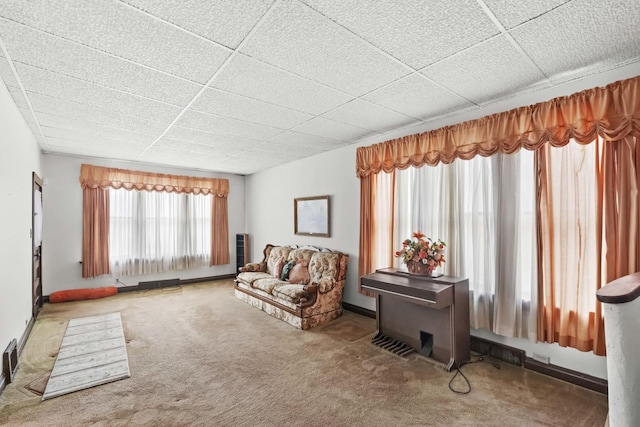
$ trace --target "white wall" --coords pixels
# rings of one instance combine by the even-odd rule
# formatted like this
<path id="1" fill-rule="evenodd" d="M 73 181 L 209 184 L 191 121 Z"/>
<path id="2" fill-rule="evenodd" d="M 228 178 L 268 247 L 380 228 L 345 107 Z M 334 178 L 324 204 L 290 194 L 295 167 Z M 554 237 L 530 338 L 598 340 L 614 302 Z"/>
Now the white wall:
<path id="1" fill-rule="evenodd" d="M 0 169 L 0 244 L 0 270 L 2 274 L 0 281 L 0 351 L 4 351 L 12 338 L 20 339 L 24 333 L 26 324 L 31 317 L 32 303 L 32 241 L 30 236 L 32 216 L 32 171 L 42 177 L 40 147 L 31 133 L 4 85 L 0 81 Z"/>
<path id="2" fill-rule="evenodd" d="M 595 76 L 586 79 L 571 82 L 560 88 L 533 93 L 499 102 L 473 111 L 441 118 L 433 122 L 431 126 L 401 130 L 381 138 L 369 138 L 353 145 L 257 173 L 246 178 L 246 230 L 250 234 L 252 262 L 262 260 L 262 250 L 267 243 L 280 244 L 310 244 L 342 251 L 350 255 L 347 279 L 343 299 L 347 303 L 375 311 L 374 299 L 359 295 L 357 288 L 359 279 L 357 269 L 358 261 L 359 217 L 359 181 L 355 175 L 355 155 L 357 146 L 364 146 L 407 135 L 458 123 L 502 111 L 551 99 L 638 75 L 640 71 L 640 63 Z M 534 352 L 550 356 L 550 363 L 600 378 L 607 378 L 606 357 L 596 356 L 591 352 L 582 352 L 569 348 L 563 348 L 555 344 L 535 343 L 528 340 L 502 337 L 483 330 L 473 330 L 472 334 L 525 350 L 529 357 Z M 330 195 L 332 221 L 331 238 L 294 236 L 293 219 L 293 199 L 297 197 L 315 196 Z"/>
<path id="3" fill-rule="evenodd" d="M 154 165 L 90 158 L 84 158 L 45 154 L 43 158 L 43 171 L 45 183 L 43 192 L 44 206 L 43 242 L 46 242 L 46 251 L 43 251 L 43 293 L 48 296 L 54 291 L 116 285 L 116 277 L 108 275 L 90 279 L 83 279 L 81 262 L 82 256 L 82 190 L 79 183 L 80 168 L 82 163 L 103 166 L 170 174 L 224 178 L 229 179 L 230 191 L 228 198 L 230 264 L 218 266 L 175 271 L 152 275 L 118 277 L 126 285 L 135 285 L 141 281 L 178 278 L 185 279 L 214 276 L 235 273 L 235 233 L 244 232 L 244 176 L 208 172 L 177 168 L 171 168 Z"/>

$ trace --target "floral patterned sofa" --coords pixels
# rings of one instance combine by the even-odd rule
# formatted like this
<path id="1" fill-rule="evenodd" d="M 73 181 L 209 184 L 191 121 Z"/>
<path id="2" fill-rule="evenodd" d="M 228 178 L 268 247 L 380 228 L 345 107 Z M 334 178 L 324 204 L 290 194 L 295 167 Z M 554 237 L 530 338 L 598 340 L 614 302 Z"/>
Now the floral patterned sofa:
<path id="1" fill-rule="evenodd" d="M 344 253 L 311 247 L 276 246 L 269 244 L 264 248 L 264 259 L 259 263 L 250 263 L 240 268 L 235 281 L 235 295 L 240 299 L 300 329 L 308 329 L 329 322 L 342 314 L 342 297 L 349 256 Z"/>

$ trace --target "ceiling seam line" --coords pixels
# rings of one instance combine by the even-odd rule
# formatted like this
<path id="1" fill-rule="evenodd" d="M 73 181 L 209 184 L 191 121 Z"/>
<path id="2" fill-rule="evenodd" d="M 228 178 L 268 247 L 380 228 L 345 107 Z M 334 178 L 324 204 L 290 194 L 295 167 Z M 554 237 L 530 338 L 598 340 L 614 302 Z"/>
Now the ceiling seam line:
<path id="1" fill-rule="evenodd" d="M 81 78 L 56 71 L 53 71 L 20 61 L 14 61 L 15 63 L 40 70 L 57 75 L 66 77 L 71 79 L 76 80 L 90 84 L 98 87 L 115 91 L 121 93 L 163 104 L 164 105 L 170 106 L 178 108 L 183 108 L 182 106 L 170 103 L 143 95 L 126 91 L 118 88 L 116 88 Z M 45 95 L 39 92 L 31 92 L 34 93 Z"/>
<path id="2" fill-rule="evenodd" d="M 203 83 L 188 79 L 150 66 L 142 63 L 136 62 L 130 59 L 94 47 L 53 33 L 46 31 L 0 16 L 0 19 L 20 25 L 42 34 L 53 37 L 90 50 L 116 59 L 121 60 L 133 65 L 139 66 L 146 69 L 160 73 L 169 77 L 175 78 L 185 82 L 201 86 Z"/>
<path id="3" fill-rule="evenodd" d="M 139 154 L 137 158 L 139 158 L 155 145 L 162 137 L 164 137 L 175 124 L 186 112 L 190 107 L 204 92 L 210 85 L 227 66 L 238 53 L 239 50 L 246 42 L 257 30 L 262 23 L 272 14 L 274 9 L 281 3 L 281 0 L 276 0 L 267 11 L 254 26 L 245 37 L 218 68 L 203 87 L 198 92 L 169 125 L 161 135 Z"/>
<path id="4" fill-rule="evenodd" d="M 0 48 L 2 51 L 13 74 L 13 75 L 17 82 L 21 93 L 24 97 L 26 101 L 29 108 L 30 113 L 40 133 L 41 138 L 42 137 L 47 149 L 51 150 L 51 145 L 49 142 L 42 129 L 42 127 L 35 113 L 32 103 L 27 94 L 21 79 L 16 69 L 12 59 L 8 51 L 3 39 L 0 35 Z"/>
<path id="5" fill-rule="evenodd" d="M 169 21 L 158 16 L 129 4 L 121 0 L 115 0 L 116 2 L 121 4 L 126 7 L 151 18 L 157 21 L 187 34 L 195 37 L 224 49 L 230 54 L 234 49 L 213 40 L 207 38 Z"/>
<path id="6" fill-rule="evenodd" d="M 549 78 L 528 54 L 524 50 L 510 33 L 506 29 L 486 4 L 483 0 L 475 0 L 481 8 L 485 14 L 494 24 L 498 28 L 501 33 L 509 42 L 520 54 L 520 55 L 528 60 L 540 73 L 544 78 L 548 84 L 552 84 Z"/>
<path id="7" fill-rule="evenodd" d="M 332 22 L 372 48 L 410 71 L 410 73 L 400 77 L 394 81 L 407 77 L 413 74 L 417 74 L 422 76 L 432 83 L 447 91 L 468 101 L 474 104 L 474 102 L 463 97 L 451 89 L 436 82 L 421 74 L 419 70 L 425 69 L 450 57 L 440 60 L 419 69 L 416 69 L 400 60 L 354 32 L 331 18 L 299 0 L 296 1 L 300 4 L 326 19 Z M 385 87 L 394 82 L 390 82 L 373 90 L 374 91 Z M 464 50 L 472 48 L 484 42 L 484 41 L 474 45 L 464 49 Z M 371 91 L 355 97 L 358 98 L 372 92 Z"/>
<path id="8" fill-rule="evenodd" d="M 165 125 L 166 123 L 152 119 L 118 112 L 111 110 L 107 110 L 103 108 L 69 99 L 61 98 L 61 97 L 43 93 L 26 90 L 24 90 L 28 93 L 35 95 L 51 98 L 55 100 L 76 104 L 79 106 L 87 106 L 95 109 L 101 112 L 120 115 L 120 116 L 125 117 L 147 121 L 160 124 Z M 58 116 L 61 117 L 68 117 L 66 116 Z"/>

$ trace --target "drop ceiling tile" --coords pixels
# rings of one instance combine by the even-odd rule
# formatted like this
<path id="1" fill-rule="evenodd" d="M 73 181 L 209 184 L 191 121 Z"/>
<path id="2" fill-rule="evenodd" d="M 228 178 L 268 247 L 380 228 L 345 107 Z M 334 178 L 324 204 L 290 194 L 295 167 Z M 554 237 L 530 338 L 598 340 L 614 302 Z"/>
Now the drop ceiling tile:
<path id="1" fill-rule="evenodd" d="M 216 89 L 207 88 L 204 92 L 190 107 L 195 110 L 213 114 L 285 129 L 290 128 L 312 118 L 312 115 L 256 100 L 248 97 L 234 94 Z"/>
<path id="2" fill-rule="evenodd" d="M 167 127 L 167 124 L 104 110 L 91 106 L 44 95 L 32 93 L 29 95 L 35 114 L 45 113 L 96 124 L 121 129 L 128 130 L 153 136 L 160 136 Z"/>
<path id="3" fill-rule="evenodd" d="M 249 151 L 242 153 L 242 158 L 250 164 L 263 167 L 272 167 L 276 165 L 287 163 L 293 161 L 303 158 L 299 155 L 292 154 L 289 152 L 262 151 L 254 149 Z"/>
<path id="4" fill-rule="evenodd" d="M 176 123 L 176 125 L 193 129 L 227 135 L 234 135 L 247 138 L 264 139 L 274 136 L 283 131 L 280 129 L 243 121 L 225 117 L 217 116 L 199 112 L 192 110 L 188 110 Z"/>
<path id="5" fill-rule="evenodd" d="M 348 144 L 343 141 L 335 140 L 293 131 L 286 131 L 270 139 L 270 142 L 285 144 L 290 145 L 308 147 L 325 151 L 338 148 Z"/>
<path id="6" fill-rule="evenodd" d="M 16 63 L 16 68 L 25 87 L 31 93 L 37 93 L 88 105 L 94 107 L 118 113 L 155 120 L 169 124 L 175 119 L 183 108 L 113 89 L 30 66 Z"/>
<path id="7" fill-rule="evenodd" d="M 190 142 L 175 140 L 167 138 L 162 138 L 153 146 L 159 148 L 165 148 L 174 150 L 205 154 L 213 156 L 227 157 L 239 154 L 246 150 L 246 148 L 235 147 L 229 144 L 217 146 L 207 145 Z"/>
<path id="8" fill-rule="evenodd" d="M 283 0 L 240 50 L 245 54 L 356 96 L 366 93 L 410 73 L 407 69 L 354 35 L 354 34 L 295 0 Z"/>
<path id="9" fill-rule="evenodd" d="M 197 130 L 179 126 L 173 126 L 163 137 L 174 140 L 194 143 L 216 147 L 217 146 L 229 146 L 240 149 L 248 149 L 253 147 L 261 142 L 261 140 L 231 135 L 227 135 Z"/>
<path id="10" fill-rule="evenodd" d="M 359 99 L 356 99 L 352 101 L 324 114 L 323 117 L 344 123 L 349 124 L 374 131 L 383 132 L 407 125 L 416 121 L 413 118 Z"/>
<path id="11" fill-rule="evenodd" d="M 284 158 L 289 159 L 297 158 L 297 159 L 317 154 L 326 151 L 320 148 L 311 146 L 295 145 L 267 141 L 254 147 L 251 151 L 254 152 L 266 153 L 270 155 L 280 155 Z"/>
<path id="12" fill-rule="evenodd" d="M 149 144 L 154 141 L 156 137 L 139 133 L 96 124 L 43 113 L 38 113 L 37 117 L 40 124 L 46 137 L 56 137 L 62 134 L 67 138 L 74 138 L 80 141 L 86 141 L 90 142 L 93 138 L 101 139 L 103 138 L 124 141 L 128 143 L 144 143 Z"/>
<path id="13" fill-rule="evenodd" d="M 8 61 L 4 58 L 0 58 L 0 78 L 8 88 L 10 86 L 16 87 L 20 87 L 11 69 Z"/>
<path id="14" fill-rule="evenodd" d="M 131 160 L 139 153 L 134 150 L 128 150 L 127 148 L 119 147 L 115 150 L 111 149 L 104 149 L 100 147 L 91 147 L 87 146 L 83 147 L 79 147 L 62 145 L 51 145 L 47 152 L 55 154 L 63 154 L 95 158 L 102 158 L 118 160 Z M 53 141 L 57 143 L 60 141 Z"/>
<path id="15" fill-rule="evenodd" d="M 72 148 L 97 150 L 111 152 L 114 154 L 123 150 L 130 154 L 136 155 L 143 151 L 146 147 L 146 144 L 139 142 L 135 143 L 109 138 L 95 138 L 88 140 L 80 140 L 71 136 L 72 137 L 58 136 L 47 136 L 47 139 L 52 146 Z"/>
<path id="16" fill-rule="evenodd" d="M 26 2 L 22 0 L 4 0 L 1 15 L 12 20 L 41 30 L 115 55 L 178 76 L 204 84 L 220 66 L 231 52 L 227 49 L 196 36 L 187 33 L 118 2 L 105 2 L 101 0 L 38 0 Z"/>
<path id="17" fill-rule="evenodd" d="M 546 75 L 556 81 L 561 82 L 583 75 L 587 75 L 611 69 L 624 63 L 640 59 L 640 8 L 635 1 L 616 1 L 614 6 L 608 2 L 572 1 L 550 12 L 511 31 L 514 38 Z"/>
<path id="18" fill-rule="evenodd" d="M 201 85 L 186 81 L 88 48 L 5 20 L 0 19 L 0 34 L 14 62 L 24 63 L 54 72 L 127 92 L 178 105 L 186 105 L 195 95 L 201 89 Z"/>
<path id="19" fill-rule="evenodd" d="M 498 34 L 500 32 L 475 1 L 461 0 L 408 0 L 404 1 L 390 0 L 348 0 L 344 1 L 324 0 L 301 0 L 306 4 L 398 59 L 416 69 L 432 64 L 457 52 Z"/>
<path id="20" fill-rule="evenodd" d="M 426 76 L 475 103 L 482 103 L 499 99 L 537 86 L 546 84 L 545 76 L 532 66 L 504 36 L 499 36 L 487 42 L 426 68 L 421 72 Z"/>
<path id="21" fill-rule="evenodd" d="M 355 141 L 364 137 L 376 134 L 376 132 L 369 130 L 338 122 L 322 117 L 317 117 L 292 129 L 294 131 L 322 137 L 326 137 L 337 140 L 346 141 Z"/>
<path id="22" fill-rule="evenodd" d="M 241 42 L 274 2 L 274 0 L 233 1 L 227 0 L 219 1 L 199 0 L 123 0 L 127 3 L 206 38 L 217 42 L 234 49 Z"/>
<path id="23" fill-rule="evenodd" d="M 431 118 L 456 111 L 474 107 L 473 104 L 461 97 L 457 96 L 435 84 L 418 74 L 413 74 L 364 96 L 363 99 L 421 120 L 427 120 Z"/>
<path id="24" fill-rule="evenodd" d="M 502 25 L 508 30 L 513 28 L 521 24 L 536 18 L 572 0 L 539 0 L 531 2 L 515 2 L 512 0 L 484 0 L 484 2 Z"/>
<path id="25" fill-rule="evenodd" d="M 215 79 L 211 86 L 227 91 L 315 115 L 319 115 L 354 98 L 339 91 L 326 87 L 241 54 L 235 56 L 220 74 Z"/>
<path id="26" fill-rule="evenodd" d="M 28 110 L 29 108 L 27 101 L 22 92 L 18 87 L 11 86 L 7 87 L 7 88 L 13 99 L 15 103 L 18 108 L 23 108 Z"/>

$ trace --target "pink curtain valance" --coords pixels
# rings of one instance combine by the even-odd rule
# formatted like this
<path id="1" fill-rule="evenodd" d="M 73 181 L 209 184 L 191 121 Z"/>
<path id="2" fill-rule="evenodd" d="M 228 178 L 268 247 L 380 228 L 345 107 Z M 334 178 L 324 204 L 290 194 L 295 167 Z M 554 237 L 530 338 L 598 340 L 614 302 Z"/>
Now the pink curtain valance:
<path id="1" fill-rule="evenodd" d="M 357 149 L 356 158 L 356 175 L 360 178 L 383 171 L 390 172 L 395 169 L 405 169 L 411 166 L 418 167 L 425 165 L 433 166 L 439 163 L 452 163 L 456 158 L 470 159 L 478 155 L 489 156 L 499 151 L 508 154 L 516 152 L 521 148 L 536 150 L 548 142 L 553 146 L 564 146 L 572 139 L 584 144 L 594 141 L 597 135 L 608 141 L 619 141 L 629 135 L 640 136 L 640 76 L 616 82 L 601 88 L 595 88 L 529 106 L 523 107 L 419 134 L 415 134 Z"/>
<path id="2" fill-rule="evenodd" d="M 154 173 L 122 169 L 101 167 L 87 164 L 81 164 L 80 182 L 81 188 L 101 188 L 105 189 L 110 187 L 115 189 L 124 188 L 128 190 L 164 191 L 166 192 L 202 194 L 212 194 L 217 197 L 227 197 L 229 192 L 229 179 L 223 179 L 185 176 Z"/>

